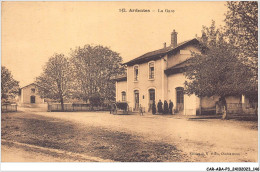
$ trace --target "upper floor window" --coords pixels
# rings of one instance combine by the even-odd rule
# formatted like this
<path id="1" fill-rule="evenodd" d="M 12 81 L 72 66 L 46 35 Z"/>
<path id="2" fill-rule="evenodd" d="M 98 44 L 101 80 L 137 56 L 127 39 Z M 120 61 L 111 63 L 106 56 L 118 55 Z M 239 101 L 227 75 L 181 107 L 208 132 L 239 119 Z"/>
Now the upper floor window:
<path id="1" fill-rule="evenodd" d="M 32 88 L 31 91 L 31 93 L 35 93 L 35 88 Z"/>
<path id="2" fill-rule="evenodd" d="M 154 78 L 155 74 L 154 76 L 155 71 L 155 67 L 154 62 L 149 62 L 148 67 L 149 65 L 149 79 L 154 79 Z"/>
<path id="3" fill-rule="evenodd" d="M 122 101 L 126 101 L 126 92 L 124 90 L 122 93 Z"/>
<path id="4" fill-rule="evenodd" d="M 134 66 L 134 81 L 138 81 L 138 77 L 139 71 L 138 66 Z"/>

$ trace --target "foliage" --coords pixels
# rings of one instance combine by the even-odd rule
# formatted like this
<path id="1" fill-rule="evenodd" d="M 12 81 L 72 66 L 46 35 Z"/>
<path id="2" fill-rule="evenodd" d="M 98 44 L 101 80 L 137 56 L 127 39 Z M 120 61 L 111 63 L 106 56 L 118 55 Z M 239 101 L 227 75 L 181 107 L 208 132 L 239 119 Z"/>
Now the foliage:
<path id="1" fill-rule="evenodd" d="M 237 47 L 239 51 L 239 56 L 245 60 L 249 64 L 251 68 L 254 68 L 256 76 L 255 79 L 258 79 L 257 75 L 258 63 L 257 65 L 258 59 L 258 2 L 256 1 L 229 1 L 231 2 L 227 2 L 228 12 L 227 12 L 225 21 L 226 25 L 226 33 L 231 43 Z"/>
<path id="2" fill-rule="evenodd" d="M 231 95 L 248 94 L 253 92 L 258 89 L 255 85 L 256 80 L 252 79 L 253 73 L 245 64 L 242 59 L 238 58 L 239 52 L 237 47 L 228 42 L 222 29 L 217 29 L 215 26 L 214 20 L 209 28 L 204 27 L 202 36 L 200 40 L 201 42 L 201 47 L 204 47 L 204 53 L 193 53 L 193 57 L 188 60 L 191 65 L 187 68 L 185 73 L 186 77 L 190 80 L 185 82 L 186 90 L 187 94 L 195 94 L 200 97 L 205 96 L 209 96 L 218 95 L 224 97 Z"/>
<path id="3" fill-rule="evenodd" d="M 1 100 L 2 102 L 6 102 L 10 100 L 11 99 L 15 98 L 15 96 L 17 96 L 19 92 L 19 82 L 14 79 L 11 73 L 5 66 L 1 66 Z"/>
<path id="4" fill-rule="evenodd" d="M 91 105 L 97 107 L 97 106 L 101 106 L 103 103 L 103 99 L 100 95 L 96 94 L 94 95 L 92 95 L 89 99 Z"/>
<path id="5" fill-rule="evenodd" d="M 49 60 L 44 67 L 43 73 L 38 77 L 36 79 L 36 83 L 39 87 L 39 93 L 43 98 L 47 98 L 57 100 L 61 102 L 62 110 L 64 110 L 64 105 L 63 107 L 64 100 L 70 96 L 70 91 L 71 93 L 70 86 L 71 82 L 70 67 L 68 59 L 62 54 L 54 54 Z"/>
<path id="6" fill-rule="evenodd" d="M 73 76 L 75 84 L 73 95 L 74 98 L 78 98 L 87 101 L 92 97 L 92 98 L 97 95 L 100 99 L 109 100 L 114 100 L 115 94 L 115 86 L 111 79 L 117 75 L 123 74 L 124 69 L 121 65 L 122 59 L 119 54 L 111 50 L 107 47 L 104 47 L 100 45 L 96 46 L 86 45 L 83 47 L 78 47 L 72 51 L 71 56 L 71 61 L 73 72 Z"/>

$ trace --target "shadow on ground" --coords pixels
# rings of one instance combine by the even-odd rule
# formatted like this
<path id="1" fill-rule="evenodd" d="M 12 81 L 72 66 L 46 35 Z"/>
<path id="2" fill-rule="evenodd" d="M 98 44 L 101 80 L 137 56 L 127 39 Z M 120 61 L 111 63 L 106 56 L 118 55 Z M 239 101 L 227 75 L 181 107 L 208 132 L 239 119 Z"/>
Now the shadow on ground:
<path id="1" fill-rule="evenodd" d="M 127 133 L 118 131 L 111 131 L 107 129 L 90 126 L 86 126 L 59 119 L 45 117 L 37 115 L 21 113 L 10 113 L 6 114 L 2 114 L 2 139 L 44 147 L 84 154 L 91 156 L 99 157 L 105 159 L 110 159 L 114 161 L 127 162 L 162 162 L 169 161 L 171 162 L 184 161 L 180 151 L 177 150 L 173 145 L 161 142 L 156 142 L 148 141 L 143 138 L 142 137 Z"/>

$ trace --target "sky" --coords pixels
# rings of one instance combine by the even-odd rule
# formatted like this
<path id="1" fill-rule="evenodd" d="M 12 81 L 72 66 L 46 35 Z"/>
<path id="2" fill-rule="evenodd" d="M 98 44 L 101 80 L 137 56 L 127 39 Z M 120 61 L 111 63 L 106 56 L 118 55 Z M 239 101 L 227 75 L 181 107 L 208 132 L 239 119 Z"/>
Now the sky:
<path id="1" fill-rule="evenodd" d="M 216 20 L 216 25 L 224 25 L 224 20 L 227 9 L 224 1 L 194 2 L 144 2 L 73 2 L 12 2 L 2 2 L 1 35 L 2 39 L 1 46 L 1 61 L 2 65 L 7 67 L 12 73 L 14 78 L 19 81 L 21 87 L 31 83 L 42 73 L 42 68 L 51 56 L 55 53 L 62 53 L 69 57 L 72 49 L 86 44 L 107 46 L 112 50 L 118 52 L 122 57 L 124 62 L 137 57 L 147 52 L 162 48 L 165 41 L 169 46 L 171 32 L 175 29 L 178 33 L 178 43 L 187 40 L 194 38 L 196 34 L 200 36 L 203 25 L 210 26 L 212 20 Z M 150 12 L 129 12 L 129 9 L 144 9 L 152 11 Z M 122 13 L 119 9 L 126 9 L 127 12 Z M 166 12 L 167 10 L 172 12 Z"/>

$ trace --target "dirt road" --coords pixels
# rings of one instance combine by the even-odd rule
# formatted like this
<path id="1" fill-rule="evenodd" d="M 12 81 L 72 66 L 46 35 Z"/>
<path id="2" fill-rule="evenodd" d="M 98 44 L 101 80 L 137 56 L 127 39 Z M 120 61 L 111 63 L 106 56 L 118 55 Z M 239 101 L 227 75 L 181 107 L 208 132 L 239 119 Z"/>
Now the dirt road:
<path id="1" fill-rule="evenodd" d="M 11 114 L 2 114 L 2 138 L 9 141 L 14 141 L 42 147 L 67 151 L 82 154 L 93 157 L 97 157 L 114 161 L 121 161 L 125 162 L 132 161 L 149 161 L 194 162 L 256 162 L 258 154 L 258 134 L 256 122 L 225 121 L 217 119 L 201 120 L 188 120 L 186 118 L 175 116 L 160 116 L 146 115 L 142 116 L 136 115 L 112 115 L 106 112 L 75 112 L 71 113 L 51 112 L 22 112 Z M 74 161 L 82 161 L 82 159 L 74 158 Z M 6 145 L 11 149 L 15 146 Z"/>

